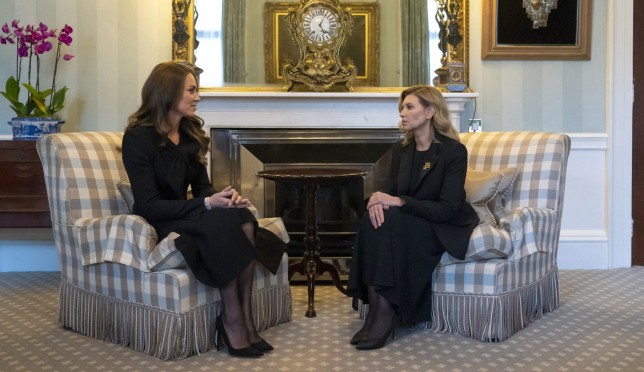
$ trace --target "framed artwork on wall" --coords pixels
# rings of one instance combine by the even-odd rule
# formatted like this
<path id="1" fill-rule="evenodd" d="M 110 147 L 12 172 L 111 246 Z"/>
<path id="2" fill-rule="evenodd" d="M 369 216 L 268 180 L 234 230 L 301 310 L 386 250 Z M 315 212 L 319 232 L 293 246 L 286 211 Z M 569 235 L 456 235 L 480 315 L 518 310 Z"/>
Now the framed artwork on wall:
<path id="1" fill-rule="evenodd" d="M 340 51 L 340 56 L 343 62 L 347 58 L 352 60 L 357 68 L 357 75 L 353 86 L 377 86 L 379 82 L 378 74 L 379 70 L 379 34 L 378 3 L 349 3 L 352 19 L 352 32 L 345 45 Z M 299 49 L 291 37 L 286 20 L 288 8 L 297 5 L 291 2 L 266 2 L 264 18 L 265 36 L 264 44 L 265 48 L 266 84 L 279 84 L 284 82 L 282 78 L 282 67 L 286 61 L 296 62 L 299 57 Z"/>
<path id="2" fill-rule="evenodd" d="M 523 4 L 527 3 L 528 8 L 531 1 L 503 0 L 483 0 L 482 23 L 482 40 L 481 59 L 486 60 L 590 60 L 591 32 L 591 20 L 592 0 L 561 0 L 557 2 L 557 7 L 551 9 L 547 16 L 547 24 L 535 28 Z"/>

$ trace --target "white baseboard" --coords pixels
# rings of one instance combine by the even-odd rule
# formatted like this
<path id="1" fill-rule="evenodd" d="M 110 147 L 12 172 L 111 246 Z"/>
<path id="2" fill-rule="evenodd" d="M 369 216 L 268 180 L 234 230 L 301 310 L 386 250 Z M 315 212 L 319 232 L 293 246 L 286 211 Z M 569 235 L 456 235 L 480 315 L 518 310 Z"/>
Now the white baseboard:
<path id="1" fill-rule="evenodd" d="M 560 269 L 609 269 L 609 260 L 608 237 L 605 230 L 562 230 L 560 236 L 559 246 L 557 258 L 558 265 Z"/>

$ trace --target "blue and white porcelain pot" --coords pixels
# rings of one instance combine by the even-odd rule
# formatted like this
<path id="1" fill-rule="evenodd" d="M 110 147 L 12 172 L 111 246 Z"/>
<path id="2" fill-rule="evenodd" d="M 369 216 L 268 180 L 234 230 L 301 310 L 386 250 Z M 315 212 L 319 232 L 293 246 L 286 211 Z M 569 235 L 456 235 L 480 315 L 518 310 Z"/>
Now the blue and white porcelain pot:
<path id="1" fill-rule="evenodd" d="M 16 117 L 11 119 L 12 120 L 7 123 L 12 126 L 13 138 L 15 140 L 36 140 L 42 135 L 60 132 L 60 127 L 66 122 L 55 117 Z"/>

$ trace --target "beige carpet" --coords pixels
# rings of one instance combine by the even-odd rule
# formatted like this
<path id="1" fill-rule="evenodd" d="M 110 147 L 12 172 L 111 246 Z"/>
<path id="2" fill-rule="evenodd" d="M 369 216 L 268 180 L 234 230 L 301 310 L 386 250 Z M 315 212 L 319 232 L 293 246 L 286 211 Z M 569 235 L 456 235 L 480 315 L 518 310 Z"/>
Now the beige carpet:
<path id="1" fill-rule="evenodd" d="M 0 371 L 263 371 L 591 371 L 644 371 L 644 267 L 599 271 L 584 271 L 574 270 L 561 272 L 561 304 L 559 308 L 502 343 L 483 343 L 459 336 L 399 328 L 395 340 L 379 350 L 359 352 L 348 344 L 348 340 L 361 324 L 349 298 L 343 297 L 333 286 L 319 285 L 316 291 L 317 318 L 305 318 L 306 302 L 306 286 L 293 285 L 293 321 L 265 331 L 262 335 L 275 346 L 276 350 L 259 359 L 247 360 L 232 358 L 224 351 L 212 351 L 180 361 L 164 362 L 126 348 L 96 340 L 62 329 L 56 320 L 58 273 L 0 273 Z"/>

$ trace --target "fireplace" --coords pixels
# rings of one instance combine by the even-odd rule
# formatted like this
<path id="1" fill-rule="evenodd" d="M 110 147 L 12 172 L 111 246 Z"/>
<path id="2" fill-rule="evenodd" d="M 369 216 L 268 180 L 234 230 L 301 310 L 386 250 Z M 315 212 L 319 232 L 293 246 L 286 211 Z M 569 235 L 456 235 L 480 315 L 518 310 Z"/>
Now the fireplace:
<path id="1" fill-rule="evenodd" d="M 305 205 L 303 188 L 295 185 L 279 184 L 257 177 L 256 172 L 263 170 L 306 167 L 310 166 L 336 168 L 358 169 L 367 172 L 365 179 L 338 185 L 321 186 L 318 192 L 318 230 L 320 238 L 320 252 L 323 259 L 336 265 L 344 277 L 348 272 L 348 259 L 351 255 L 358 224 L 364 211 L 364 199 L 380 188 L 385 179 L 389 165 L 391 144 L 400 138 L 400 132 L 396 129 L 345 129 L 341 130 L 333 129 L 298 130 L 292 129 L 226 129 L 216 128 L 211 130 L 212 146 L 211 171 L 213 183 L 217 190 L 230 184 L 252 201 L 262 216 L 281 216 L 291 239 L 286 251 L 293 260 L 302 257 L 303 248 Z"/>

